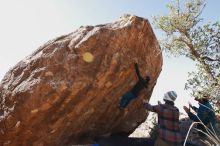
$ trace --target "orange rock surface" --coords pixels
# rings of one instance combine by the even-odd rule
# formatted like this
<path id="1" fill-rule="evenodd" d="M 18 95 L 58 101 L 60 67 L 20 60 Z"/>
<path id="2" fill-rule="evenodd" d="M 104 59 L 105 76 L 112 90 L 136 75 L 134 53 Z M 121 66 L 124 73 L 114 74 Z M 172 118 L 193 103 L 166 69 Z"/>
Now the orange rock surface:
<path id="1" fill-rule="evenodd" d="M 130 134 L 147 116 L 142 106 L 142 100 L 145 98 L 149 99 L 151 95 L 162 67 L 162 56 L 160 47 L 151 27 L 147 20 L 136 16 L 130 16 L 128 15 L 115 22 L 102 25 L 81 27 L 75 31 L 67 35 L 62 36 L 48 42 L 39 48 L 32 54 L 20 62 L 9 71 L 6 74 L 0 84 L 0 144 L 6 146 L 61 146 L 71 143 L 75 144 L 91 142 L 96 136 L 107 135 L 121 132 Z M 138 79 L 134 70 L 134 61 L 139 64 L 140 71 L 142 76 L 150 75 L 151 79 L 148 89 L 144 89 L 138 98 L 131 103 L 125 110 L 119 110 L 118 106 L 120 97 L 126 92 L 134 86 Z"/>

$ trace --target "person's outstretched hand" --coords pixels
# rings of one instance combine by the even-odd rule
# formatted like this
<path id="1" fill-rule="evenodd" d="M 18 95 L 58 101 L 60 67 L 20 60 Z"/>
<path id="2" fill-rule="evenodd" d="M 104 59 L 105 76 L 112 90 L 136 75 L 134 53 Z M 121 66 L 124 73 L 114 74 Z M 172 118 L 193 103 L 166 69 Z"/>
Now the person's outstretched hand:
<path id="1" fill-rule="evenodd" d="M 183 108 L 187 114 L 188 112 L 189 114 L 190 110 L 188 107 L 184 106 L 183 107 Z"/>

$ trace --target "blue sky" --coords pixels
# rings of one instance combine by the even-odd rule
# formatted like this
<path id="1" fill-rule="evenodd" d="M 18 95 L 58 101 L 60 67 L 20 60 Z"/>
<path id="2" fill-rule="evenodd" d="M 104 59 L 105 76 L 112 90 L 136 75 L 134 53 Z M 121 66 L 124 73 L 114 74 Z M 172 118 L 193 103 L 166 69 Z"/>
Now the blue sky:
<path id="1" fill-rule="evenodd" d="M 170 1 L 166 0 L 34 0 L 0 0 L 0 17 L 1 21 L 0 26 L 0 80 L 6 72 L 18 62 L 30 54 L 41 45 L 49 40 L 61 35 L 66 34 L 73 31 L 82 25 L 93 25 L 106 23 L 118 20 L 123 14 L 132 14 L 147 18 L 152 22 L 152 16 L 157 15 L 162 15 L 168 12 L 165 5 Z M 188 72 L 194 70 L 194 63 L 184 57 L 176 58 L 169 58 L 164 55 L 164 60 L 163 69 L 157 83 L 152 96 L 151 103 L 156 103 L 156 101 L 162 99 L 164 92 L 171 90 L 177 91 L 178 97 L 177 102 L 177 106 L 182 109 L 182 105 L 186 104 L 189 99 L 189 95 L 184 90 L 184 85 L 186 81 Z M 220 7 L 220 1 L 214 0 L 209 0 L 205 9 L 202 15 L 205 22 L 212 21 L 218 21 L 220 18 L 219 5 Z M 161 37 L 161 33 L 157 30 L 153 29 L 158 39 Z"/>

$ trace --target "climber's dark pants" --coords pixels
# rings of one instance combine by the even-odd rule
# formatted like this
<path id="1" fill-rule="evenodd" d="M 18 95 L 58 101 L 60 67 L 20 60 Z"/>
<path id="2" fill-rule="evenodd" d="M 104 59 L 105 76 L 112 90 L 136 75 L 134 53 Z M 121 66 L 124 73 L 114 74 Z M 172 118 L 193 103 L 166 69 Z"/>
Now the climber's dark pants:
<path id="1" fill-rule="evenodd" d="M 138 96 L 135 95 L 135 94 L 130 91 L 128 92 L 121 97 L 120 103 L 120 107 L 122 108 L 126 108 L 129 103 Z"/>

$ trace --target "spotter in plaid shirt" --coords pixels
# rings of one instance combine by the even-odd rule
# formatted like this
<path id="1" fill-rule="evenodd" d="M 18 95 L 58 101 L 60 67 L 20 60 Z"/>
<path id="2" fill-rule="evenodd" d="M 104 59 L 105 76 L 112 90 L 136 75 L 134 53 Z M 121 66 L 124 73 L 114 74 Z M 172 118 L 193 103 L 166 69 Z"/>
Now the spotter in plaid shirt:
<path id="1" fill-rule="evenodd" d="M 144 107 L 148 110 L 154 112 L 156 112 L 158 115 L 158 134 L 161 139 L 172 145 L 178 145 L 182 142 L 182 138 L 180 133 L 179 118 L 179 112 L 178 108 L 173 105 L 167 104 L 168 103 L 162 104 L 160 104 L 153 106 L 148 103 L 144 103 Z"/>

